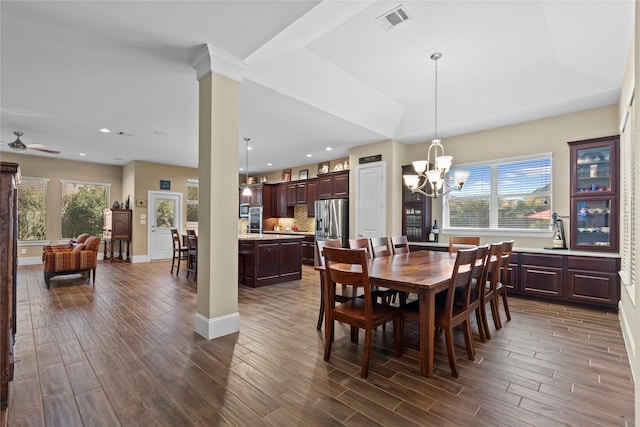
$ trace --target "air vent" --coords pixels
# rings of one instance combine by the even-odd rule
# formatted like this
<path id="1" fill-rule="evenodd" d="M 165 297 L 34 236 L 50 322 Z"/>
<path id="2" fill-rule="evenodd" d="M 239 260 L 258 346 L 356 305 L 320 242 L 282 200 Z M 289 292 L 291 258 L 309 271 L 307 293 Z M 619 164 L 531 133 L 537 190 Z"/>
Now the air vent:
<path id="1" fill-rule="evenodd" d="M 383 14 L 376 18 L 376 19 L 383 27 L 387 31 L 405 22 L 411 18 L 406 9 L 406 8 L 401 5 Z"/>

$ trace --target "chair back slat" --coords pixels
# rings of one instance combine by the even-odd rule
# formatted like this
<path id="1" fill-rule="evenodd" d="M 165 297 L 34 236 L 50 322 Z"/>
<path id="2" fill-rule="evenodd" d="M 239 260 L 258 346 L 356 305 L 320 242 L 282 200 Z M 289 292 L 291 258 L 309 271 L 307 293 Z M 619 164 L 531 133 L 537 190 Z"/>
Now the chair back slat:
<path id="1" fill-rule="evenodd" d="M 480 246 L 480 237 L 474 236 L 475 237 L 463 236 L 451 236 L 449 242 L 449 252 L 454 253 L 463 248 L 468 248 L 474 246 Z"/>
<path id="2" fill-rule="evenodd" d="M 393 254 L 397 254 L 406 253 L 410 252 L 407 236 L 392 236 L 390 237 Z"/>
<path id="3" fill-rule="evenodd" d="M 372 256 L 375 258 L 390 256 L 393 254 L 390 241 L 388 237 L 381 237 L 377 238 L 370 238 L 371 244 L 371 248 Z"/>
<path id="4" fill-rule="evenodd" d="M 449 286 L 445 304 L 445 312 L 444 316 L 449 319 L 453 317 L 453 312 L 455 296 L 455 289 L 459 288 L 463 289 L 463 300 L 468 303 L 470 290 L 471 279 L 474 269 L 476 256 L 478 251 L 477 247 L 470 249 L 462 249 L 458 251 L 451 279 Z M 463 308 L 463 310 L 466 310 L 466 304 Z"/>
<path id="5" fill-rule="evenodd" d="M 368 261 L 366 253 L 360 249 L 350 249 L 336 248 L 325 246 L 324 250 L 325 268 L 325 279 L 326 287 L 331 293 L 334 288 L 333 284 L 339 284 L 356 287 L 362 287 L 365 304 L 365 313 L 368 317 L 367 322 L 371 322 L 372 304 L 371 289 L 368 272 L 367 263 Z M 329 296 L 333 298 L 334 294 Z"/>
<path id="6" fill-rule="evenodd" d="M 340 248 L 341 246 L 341 241 L 337 239 L 330 239 L 326 240 L 316 240 L 316 257 L 318 266 L 325 267 L 324 255 L 323 251 L 325 247 Z"/>
<path id="7" fill-rule="evenodd" d="M 364 250 L 366 253 L 368 258 L 372 258 L 372 253 L 370 244 L 370 240 L 367 238 L 357 238 L 355 239 L 348 239 L 348 245 L 349 249 L 357 249 Z"/>

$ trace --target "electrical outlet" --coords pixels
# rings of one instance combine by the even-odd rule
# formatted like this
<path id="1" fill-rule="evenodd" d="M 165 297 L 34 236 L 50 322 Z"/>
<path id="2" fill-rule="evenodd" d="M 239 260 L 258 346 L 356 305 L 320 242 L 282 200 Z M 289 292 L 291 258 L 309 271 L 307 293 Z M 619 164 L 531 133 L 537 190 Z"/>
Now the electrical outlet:
<path id="1" fill-rule="evenodd" d="M 146 220 L 145 219 L 141 219 L 140 222 L 140 224 L 146 224 Z"/>
<path id="2" fill-rule="evenodd" d="M 146 214 L 140 214 L 140 219 L 142 220 L 146 219 Z"/>
<path id="3" fill-rule="evenodd" d="M 24 255 L 26 254 L 27 250 L 23 248 L 21 250 L 21 254 Z"/>

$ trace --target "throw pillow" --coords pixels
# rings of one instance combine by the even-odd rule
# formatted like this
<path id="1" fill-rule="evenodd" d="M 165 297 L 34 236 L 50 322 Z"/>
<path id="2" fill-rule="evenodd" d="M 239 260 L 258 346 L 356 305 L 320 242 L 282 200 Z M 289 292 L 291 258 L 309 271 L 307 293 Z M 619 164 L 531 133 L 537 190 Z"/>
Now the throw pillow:
<path id="1" fill-rule="evenodd" d="M 80 243 L 81 244 L 77 244 L 73 250 L 74 254 L 75 252 L 79 252 L 83 250 L 84 250 L 84 244 Z"/>

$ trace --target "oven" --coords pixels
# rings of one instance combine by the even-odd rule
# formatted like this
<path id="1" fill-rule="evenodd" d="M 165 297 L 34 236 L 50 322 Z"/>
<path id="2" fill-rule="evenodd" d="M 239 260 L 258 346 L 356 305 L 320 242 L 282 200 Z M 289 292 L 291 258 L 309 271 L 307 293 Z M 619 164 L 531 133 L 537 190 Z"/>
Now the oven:
<path id="1" fill-rule="evenodd" d="M 248 215 L 249 219 L 249 233 L 262 233 L 262 221 L 263 207 L 250 207 Z"/>
<path id="2" fill-rule="evenodd" d="M 239 214 L 239 218 L 248 218 L 249 216 L 249 211 L 250 207 L 249 203 L 241 203 L 240 206 Z"/>

